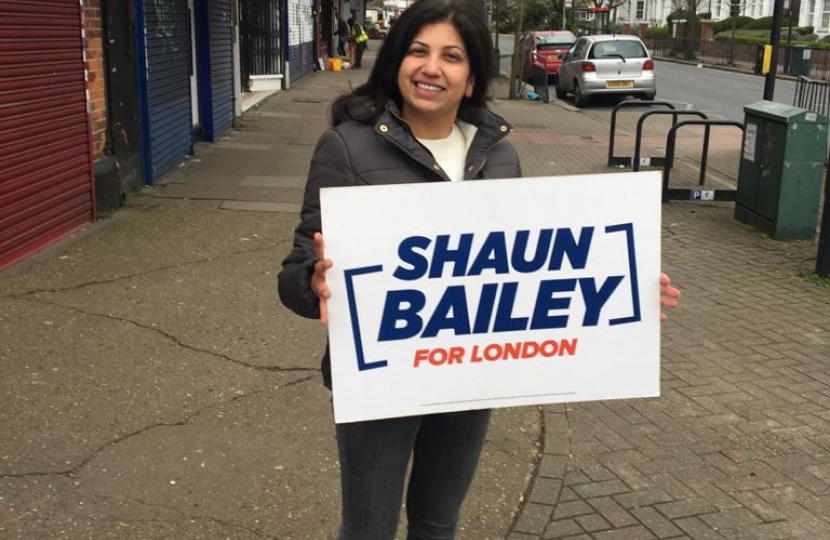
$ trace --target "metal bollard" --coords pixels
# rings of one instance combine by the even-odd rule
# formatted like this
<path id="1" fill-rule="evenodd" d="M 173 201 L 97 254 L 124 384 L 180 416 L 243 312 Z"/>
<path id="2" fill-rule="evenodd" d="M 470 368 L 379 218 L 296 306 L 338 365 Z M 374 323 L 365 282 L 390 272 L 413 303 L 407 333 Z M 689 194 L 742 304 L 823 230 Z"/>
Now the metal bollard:
<path id="1" fill-rule="evenodd" d="M 819 236 L 816 267 L 815 272 L 819 277 L 826 277 L 830 276 L 830 168 L 825 177 L 824 201 L 819 232 Z"/>

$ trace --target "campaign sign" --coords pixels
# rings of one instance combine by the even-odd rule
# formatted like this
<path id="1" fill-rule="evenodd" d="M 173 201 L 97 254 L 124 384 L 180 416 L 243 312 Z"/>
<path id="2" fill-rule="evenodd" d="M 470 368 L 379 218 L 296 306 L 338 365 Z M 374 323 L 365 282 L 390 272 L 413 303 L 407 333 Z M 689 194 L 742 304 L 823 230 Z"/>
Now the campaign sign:
<path id="1" fill-rule="evenodd" d="M 659 171 L 575 176 L 332 188 L 320 191 L 326 256 L 334 262 L 326 277 L 332 293 L 328 306 L 335 421 L 339 423 L 474 409 L 659 395 L 659 308 L 661 177 Z"/>

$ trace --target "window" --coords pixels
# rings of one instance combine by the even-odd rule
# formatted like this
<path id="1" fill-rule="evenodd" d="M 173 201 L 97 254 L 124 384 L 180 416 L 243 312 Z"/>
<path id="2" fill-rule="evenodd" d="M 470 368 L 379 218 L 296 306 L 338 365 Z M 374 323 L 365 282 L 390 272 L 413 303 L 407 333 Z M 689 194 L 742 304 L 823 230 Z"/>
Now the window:
<path id="1" fill-rule="evenodd" d="M 804 21 L 806 26 L 814 26 L 815 12 L 815 0 L 810 0 L 807 2 L 802 2 L 800 8 L 802 13 L 805 13 L 806 17 L 806 21 Z M 789 0 L 794 7 L 798 7 L 793 4 L 793 0 Z"/>
<path id="2" fill-rule="evenodd" d="M 644 0 L 638 0 L 636 6 L 636 14 L 635 16 L 636 20 L 644 20 L 645 18 L 645 11 L 644 6 L 645 8 L 645 4 Z"/>
<path id="3" fill-rule="evenodd" d="M 584 52 L 587 46 L 587 41 L 584 39 L 577 40 L 573 49 L 572 48 L 574 58 L 584 58 Z"/>
<path id="4" fill-rule="evenodd" d="M 622 57 L 625 58 L 642 58 L 646 56 L 645 51 L 640 43 L 635 41 L 609 41 L 605 42 L 599 42 L 594 45 L 588 56 L 590 58 Z"/>

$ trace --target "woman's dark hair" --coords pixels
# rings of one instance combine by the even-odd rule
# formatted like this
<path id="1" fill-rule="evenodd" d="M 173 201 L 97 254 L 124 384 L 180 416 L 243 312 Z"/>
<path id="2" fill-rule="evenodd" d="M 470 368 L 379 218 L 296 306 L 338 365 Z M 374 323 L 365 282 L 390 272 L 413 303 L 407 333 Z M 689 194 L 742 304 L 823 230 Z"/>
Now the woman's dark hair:
<path id="1" fill-rule="evenodd" d="M 474 84 L 472 96 L 462 98 L 462 105 L 469 104 L 482 107 L 486 105 L 493 67 L 493 52 L 491 36 L 482 13 L 475 3 L 468 0 L 418 0 L 406 9 L 391 27 L 379 52 L 367 82 L 350 92 L 335 99 L 331 109 L 333 126 L 350 119 L 373 124 L 382 113 L 388 100 L 393 99 L 398 106 L 402 108 L 402 98 L 397 82 L 399 68 L 413 40 L 424 26 L 448 21 L 456 28 L 464 43 Z"/>

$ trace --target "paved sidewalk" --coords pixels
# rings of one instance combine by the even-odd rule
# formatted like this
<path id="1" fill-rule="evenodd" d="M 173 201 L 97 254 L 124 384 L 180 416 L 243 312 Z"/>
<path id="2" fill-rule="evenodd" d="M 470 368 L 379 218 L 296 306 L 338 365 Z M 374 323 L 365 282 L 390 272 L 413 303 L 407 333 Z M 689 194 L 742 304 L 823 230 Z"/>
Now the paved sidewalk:
<path id="1" fill-rule="evenodd" d="M 151 540 L 231 539 L 316 540 L 334 538 L 338 509 L 338 478 L 329 395 L 320 383 L 318 360 L 325 333 L 318 323 L 297 318 L 279 305 L 273 283 L 282 257 L 289 249 L 311 151 L 325 124 L 330 98 L 365 79 L 365 71 L 313 73 L 248 110 L 235 131 L 217 144 L 198 144 L 195 156 L 156 187 L 130 197 L 128 207 L 0 274 L 0 540 L 80 539 Z M 732 204 L 683 202 L 663 205 L 663 265 L 684 293 L 682 306 L 663 327 L 662 397 L 497 410 L 479 474 L 464 513 L 459 540 L 830 539 L 830 291 L 805 282 L 799 274 L 813 271 L 814 242 L 772 240 L 732 219 Z M 497 99 L 492 107 L 516 125 L 513 135 L 527 176 L 607 172 L 608 109 Z M 725 131 L 714 136 L 706 185 L 734 185 L 740 136 Z M 672 183 L 694 185 L 699 171 L 700 133 L 682 135 Z M 621 114 L 616 144 L 620 154 L 632 153 L 637 113 Z M 662 153 L 667 124 L 656 121 L 647 128 L 643 142 L 651 156 Z M 506 97 L 506 81 L 498 82 L 494 95 Z"/>

